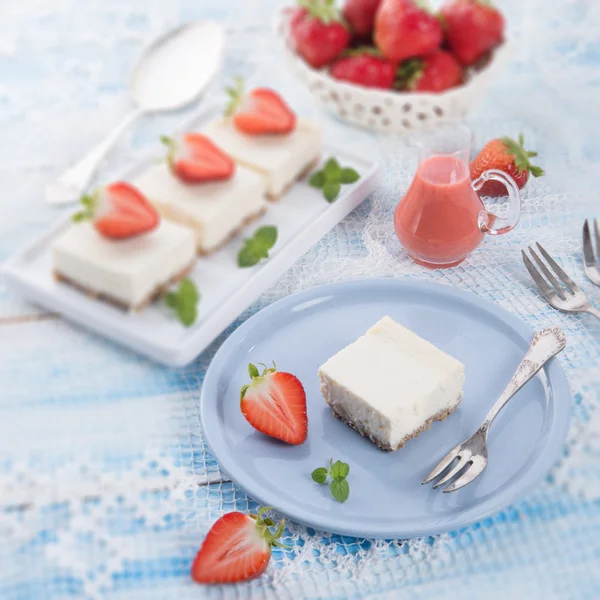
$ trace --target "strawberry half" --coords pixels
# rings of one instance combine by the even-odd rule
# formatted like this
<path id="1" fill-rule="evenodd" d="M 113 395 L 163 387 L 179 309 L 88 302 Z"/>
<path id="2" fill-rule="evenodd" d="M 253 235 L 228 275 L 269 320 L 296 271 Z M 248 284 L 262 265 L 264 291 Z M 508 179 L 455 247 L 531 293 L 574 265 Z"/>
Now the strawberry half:
<path id="1" fill-rule="evenodd" d="M 245 95 L 243 89 L 243 82 L 242 78 L 237 78 L 235 87 L 228 88 L 227 92 L 230 98 L 225 114 L 232 117 L 234 126 L 240 131 L 249 135 L 282 134 L 290 133 L 296 126 L 296 116 L 290 108 L 277 92 L 268 88 L 256 88 Z"/>
<path id="2" fill-rule="evenodd" d="M 530 158 L 537 156 L 537 152 L 527 151 L 524 147 L 524 136 L 520 135 L 518 141 L 506 137 L 492 140 L 486 144 L 481 151 L 471 163 L 470 168 L 471 179 L 475 180 L 485 171 L 489 169 L 499 169 L 512 177 L 520 189 L 527 183 L 530 174 L 536 177 L 544 175 L 543 169 L 530 163 Z M 495 197 L 506 195 L 506 188 L 500 182 L 486 181 L 479 191 L 479 195 Z"/>
<path id="3" fill-rule="evenodd" d="M 90 195 L 86 195 L 81 198 L 81 203 L 84 208 L 73 216 L 73 220 L 77 222 L 91 220 L 99 233 L 105 237 L 115 239 L 124 239 L 134 237 L 151 231 L 157 227 L 160 221 L 159 215 L 142 193 L 133 186 L 125 182 L 116 182 L 100 188 Z"/>
<path id="4" fill-rule="evenodd" d="M 398 86 L 409 91 L 422 92 L 441 92 L 464 83 L 464 71 L 462 65 L 451 53 L 439 49 L 431 54 L 417 59 L 410 59 L 404 62 L 398 74 Z"/>
<path id="5" fill-rule="evenodd" d="M 283 519 L 278 525 L 274 534 L 268 529 L 275 524 L 270 518 L 262 518 L 263 512 L 270 509 L 266 507 L 260 510 L 257 515 L 249 515 L 239 512 L 227 513 L 215 522 L 208 533 L 192 565 L 191 572 L 192 579 L 198 583 L 209 584 L 231 583 L 243 581 L 257 577 L 265 571 L 270 559 L 272 546 L 285 547 L 278 540 L 283 532 L 284 526 Z"/>
<path id="6" fill-rule="evenodd" d="M 198 183 L 219 180 L 225 180 L 231 178 L 235 171 L 235 162 L 205 135 L 197 133 L 187 133 L 178 138 L 173 138 L 161 135 L 161 142 L 168 147 L 167 161 L 174 175 L 184 182 L 189 183 Z"/>
<path id="7" fill-rule="evenodd" d="M 265 368 L 260 376 L 256 365 L 249 364 L 248 371 L 252 381 L 241 389 L 241 411 L 248 422 L 256 429 L 265 434 L 293 445 L 303 444 L 306 439 L 308 428 L 305 391 L 300 381 L 293 374 L 277 371 L 275 364 L 273 368 Z"/>

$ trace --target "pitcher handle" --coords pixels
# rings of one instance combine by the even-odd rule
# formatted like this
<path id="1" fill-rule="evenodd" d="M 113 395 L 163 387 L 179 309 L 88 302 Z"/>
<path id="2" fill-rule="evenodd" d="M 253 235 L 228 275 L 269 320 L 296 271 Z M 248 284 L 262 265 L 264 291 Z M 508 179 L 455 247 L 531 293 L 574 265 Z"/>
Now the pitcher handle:
<path id="1" fill-rule="evenodd" d="M 490 169 L 482 173 L 480 177 L 474 180 L 471 185 L 475 191 L 479 191 L 486 181 L 496 181 L 502 183 L 506 188 L 508 193 L 509 209 L 507 217 L 500 217 L 483 209 L 479 216 L 479 226 L 482 231 L 490 235 L 500 235 L 508 233 L 519 223 L 521 212 L 521 199 L 519 189 L 514 179 L 502 171 L 494 169 Z"/>

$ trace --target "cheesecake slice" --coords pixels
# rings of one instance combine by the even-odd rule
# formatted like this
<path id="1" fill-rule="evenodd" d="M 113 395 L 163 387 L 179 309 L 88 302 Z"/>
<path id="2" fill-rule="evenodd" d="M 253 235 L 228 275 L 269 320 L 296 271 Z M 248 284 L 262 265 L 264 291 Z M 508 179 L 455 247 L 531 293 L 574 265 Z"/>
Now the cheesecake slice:
<path id="1" fill-rule="evenodd" d="M 341 350 L 320 367 L 321 391 L 333 414 L 381 448 L 390 451 L 398 450 L 409 440 L 430 427 L 433 420 L 443 420 L 456 409 L 462 398 L 464 379 L 464 365 L 386 315 L 361 337 Z"/>
<path id="2" fill-rule="evenodd" d="M 317 126 L 304 119 L 298 119 L 292 132 L 285 134 L 248 135 L 236 129 L 230 118 L 223 118 L 209 124 L 205 133 L 221 148 L 239 164 L 254 170 L 265 179 L 267 196 L 270 200 L 278 200 L 296 181 L 309 173 L 318 163 L 321 153 L 321 132 Z"/>
<path id="3" fill-rule="evenodd" d="M 198 254 L 208 254 L 222 246 L 245 225 L 249 223 L 265 211 L 267 204 L 265 197 L 265 183 L 262 177 L 256 173 L 243 167 L 237 167 L 231 179 L 223 181 L 214 181 L 191 184 L 180 181 L 172 172 L 166 163 L 151 165 L 134 181 L 134 185 L 147 197 L 164 219 L 192 228 L 195 236 Z"/>
<path id="4" fill-rule="evenodd" d="M 66 282 L 92 296 L 101 298 L 127 310 L 138 310 L 166 292 L 169 287 L 184 278 L 193 267 L 196 260 L 194 235 L 190 229 L 162 220 L 154 230 L 143 235 L 121 240 L 108 239 L 100 234 L 90 222 L 71 224 L 52 244 L 52 256 L 54 272 L 57 279 Z"/>

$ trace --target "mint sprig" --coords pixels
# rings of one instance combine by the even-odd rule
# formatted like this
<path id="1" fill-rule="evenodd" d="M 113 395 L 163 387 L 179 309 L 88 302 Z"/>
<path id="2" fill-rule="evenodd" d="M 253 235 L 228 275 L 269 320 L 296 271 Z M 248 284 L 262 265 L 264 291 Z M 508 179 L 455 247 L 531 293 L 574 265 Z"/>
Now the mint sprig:
<path id="1" fill-rule="evenodd" d="M 355 169 L 348 167 L 342 167 L 334 157 L 330 157 L 326 162 L 322 169 L 313 173 L 309 180 L 309 184 L 313 187 L 321 189 L 326 200 L 331 203 L 336 199 L 341 190 L 341 186 L 354 183 L 361 177 Z"/>
<path id="2" fill-rule="evenodd" d="M 331 477 L 330 486 L 330 491 L 333 497 L 338 501 L 342 503 L 346 501 L 349 495 L 349 485 L 347 479 L 350 468 L 348 464 L 338 460 L 334 464 L 331 458 L 328 467 L 321 467 L 314 470 L 311 475 L 313 481 L 319 484 L 323 484 L 327 482 L 328 477 Z"/>
<path id="3" fill-rule="evenodd" d="M 197 306 L 200 296 L 195 284 L 191 279 L 187 278 L 181 282 L 176 291 L 172 291 L 166 294 L 165 298 L 165 302 L 167 306 L 174 310 L 182 324 L 189 328 L 196 320 L 197 316 Z"/>
<path id="4" fill-rule="evenodd" d="M 258 229 L 251 238 L 247 238 L 244 243 L 238 254 L 237 260 L 238 266 L 242 268 L 254 266 L 262 259 L 269 257 L 269 250 L 275 245 L 278 235 L 276 226 L 263 226 Z"/>
<path id="5" fill-rule="evenodd" d="M 81 210 L 72 215 L 72 222 L 78 222 L 89 221 L 93 219 L 96 211 L 99 200 L 99 191 L 97 190 L 90 194 L 85 194 L 80 198 Z"/>

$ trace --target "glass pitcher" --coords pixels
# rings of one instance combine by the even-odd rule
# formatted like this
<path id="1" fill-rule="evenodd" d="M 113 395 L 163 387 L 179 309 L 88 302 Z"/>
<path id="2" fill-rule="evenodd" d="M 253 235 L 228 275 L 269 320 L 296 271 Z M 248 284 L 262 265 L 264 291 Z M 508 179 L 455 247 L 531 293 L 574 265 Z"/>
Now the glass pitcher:
<path id="1" fill-rule="evenodd" d="M 445 126 L 422 135 L 417 141 L 420 151 L 419 165 L 409 189 L 399 203 L 395 212 L 394 225 L 398 239 L 415 262 L 429 268 L 448 268 L 458 265 L 480 244 L 486 234 L 493 236 L 508 233 L 518 224 L 521 210 L 521 202 L 519 190 L 514 180 L 502 171 L 491 169 L 486 171 L 477 179 L 471 182 L 469 164 L 472 134 L 466 126 L 457 124 Z M 500 182 L 507 188 L 509 207 L 506 217 L 500 217 L 487 211 L 477 193 L 488 179 Z"/>

